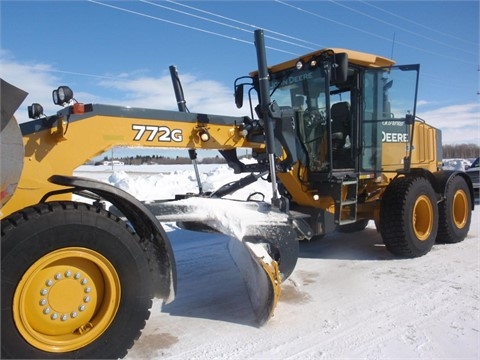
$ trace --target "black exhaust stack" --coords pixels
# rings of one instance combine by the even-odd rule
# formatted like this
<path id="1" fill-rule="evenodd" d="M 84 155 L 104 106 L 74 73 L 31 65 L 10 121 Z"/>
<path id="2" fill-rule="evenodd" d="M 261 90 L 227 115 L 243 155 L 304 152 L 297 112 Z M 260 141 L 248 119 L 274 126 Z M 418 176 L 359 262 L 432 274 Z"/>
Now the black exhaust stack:
<path id="1" fill-rule="evenodd" d="M 259 29 L 254 31 L 255 39 L 255 43 L 257 55 L 258 70 L 259 88 L 259 108 L 265 127 L 265 133 L 266 145 L 269 162 L 270 176 L 272 184 L 272 193 L 273 195 L 271 200 L 272 206 L 279 208 L 281 207 L 276 177 L 275 154 L 275 137 L 274 133 L 275 129 L 275 118 L 274 114 L 278 114 L 279 110 L 278 106 L 275 102 L 271 104 L 268 67 L 266 57 L 266 49 L 264 39 L 264 34 L 263 30 Z"/>

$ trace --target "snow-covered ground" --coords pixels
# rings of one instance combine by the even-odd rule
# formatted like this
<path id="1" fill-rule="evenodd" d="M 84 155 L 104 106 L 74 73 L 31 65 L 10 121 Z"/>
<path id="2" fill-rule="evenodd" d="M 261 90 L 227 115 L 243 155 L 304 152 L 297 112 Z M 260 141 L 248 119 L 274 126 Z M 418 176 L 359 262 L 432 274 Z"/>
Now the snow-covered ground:
<path id="1" fill-rule="evenodd" d="M 154 301 L 150 318 L 142 335 L 128 354 L 128 359 L 327 359 L 350 358 L 375 359 L 480 359 L 480 272 L 479 213 L 477 209 L 473 214 L 470 232 L 466 240 L 458 244 L 436 245 L 430 253 L 418 259 L 397 259 L 387 251 L 372 223 L 364 231 L 354 234 L 332 233 L 317 241 L 300 243 L 300 257 L 293 275 L 282 284 L 282 294 L 274 317 L 262 327 L 257 327 L 243 280 L 228 251 L 228 237 L 218 234 L 206 234 L 179 229 L 172 223 L 164 223 L 175 252 L 178 274 L 178 293 L 174 303 L 165 305 L 159 300 Z M 142 200 L 169 199 L 176 193 L 197 192 L 193 168 L 185 166 L 115 166 L 113 172 L 109 166 L 81 166 L 74 175 L 96 178 L 116 185 Z M 224 165 L 200 166 L 205 191 L 212 190 L 238 177 Z M 244 199 L 254 191 L 262 191 L 270 198 L 270 184 L 261 180 L 235 194 L 235 198 Z"/>

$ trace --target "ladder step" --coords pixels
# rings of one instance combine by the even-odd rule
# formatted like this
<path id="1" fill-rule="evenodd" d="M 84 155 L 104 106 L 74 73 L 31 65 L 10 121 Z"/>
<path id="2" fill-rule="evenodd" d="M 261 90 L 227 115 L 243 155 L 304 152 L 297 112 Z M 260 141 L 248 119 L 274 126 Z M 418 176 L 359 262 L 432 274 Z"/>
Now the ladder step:
<path id="1" fill-rule="evenodd" d="M 337 182 L 335 198 L 335 223 L 339 225 L 344 225 L 353 223 L 357 221 L 357 192 L 358 180 L 349 178 L 350 179 L 341 179 Z"/>
<path id="2" fill-rule="evenodd" d="M 339 206 L 342 206 L 356 204 L 357 204 L 357 200 L 355 199 L 351 200 L 341 201 L 337 202 L 341 205 Z"/>
<path id="3" fill-rule="evenodd" d="M 351 224 L 356 222 L 356 219 L 343 219 L 345 220 L 341 220 L 338 225 L 344 225 Z"/>

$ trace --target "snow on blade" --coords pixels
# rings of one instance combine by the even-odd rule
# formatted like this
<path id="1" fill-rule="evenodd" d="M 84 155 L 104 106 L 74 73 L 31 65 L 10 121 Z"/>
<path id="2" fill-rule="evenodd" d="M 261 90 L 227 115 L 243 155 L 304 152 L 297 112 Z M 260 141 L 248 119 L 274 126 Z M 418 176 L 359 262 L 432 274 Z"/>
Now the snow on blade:
<path id="1" fill-rule="evenodd" d="M 267 203 L 245 202 L 223 199 L 193 197 L 177 201 L 147 204 L 160 221 L 194 221 L 203 223 L 220 232 L 229 236 L 229 251 L 245 282 L 252 307 L 259 325 L 263 324 L 272 316 L 281 292 L 281 277 L 277 261 L 272 258 L 268 251 L 269 244 L 265 243 L 272 234 L 280 234 L 279 228 L 290 227 L 287 215 L 271 209 Z"/>
<path id="2" fill-rule="evenodd" d="M 169 221 L 182 221 L 203 222 L 220 232 L 238 239 L 243 239 L 249 232 L 251 228 L 256 229 L 256 235 L 263 234 L 266 238 L 269 233 L 270 227 L 274 227 L 284 225 L 288 223 L 288 215 L 274 210 L 266 203 L 238 201 L 225 199 L 211 198 L 193 197 L 176 201 L 146 204 L 160 221 L 164 222 Z M 265 231 L 260 230 L 264 228 Z"/>

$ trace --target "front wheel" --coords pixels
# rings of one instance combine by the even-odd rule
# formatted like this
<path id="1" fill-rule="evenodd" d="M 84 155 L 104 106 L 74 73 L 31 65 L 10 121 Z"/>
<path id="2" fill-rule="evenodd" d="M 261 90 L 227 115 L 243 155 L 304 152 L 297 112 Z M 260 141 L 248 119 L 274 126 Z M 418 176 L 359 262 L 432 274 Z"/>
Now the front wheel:
<path id="1" fill-rule="evenodd" d="M 1 247 L 2 253 L 1 274 L 2 288 L 2 358 L 116 358 L 123 357 L 139 336 L 148 318 L 153 295 L 148 262 L 138 238 L 123 221 L 106 211 L 81 203 L 64 202 L 42 204 L 22 210 L 2 220 Z"/>
<path id="2" fill-rule="evenodd" d="M 437 237 L 437 242 L 446 243 L 456 243 L 465 239 L 470 228 L 471 216 L 472 200 L 468 186 L 464 178 L 457 175 L 449 180 L 445 189 L 445 198 L 439 205 L 439 217 L 440 217 L 438 234 Z"/>
<path id="3" fill-rule="evenodd" d="M 430 183 L 427 179 L 420 177 L 401 177 L 392 181 L 384 192 L 381 202 L 380 217 L 380 230 L 385 246 L 395 255 L 406 257 L 419 257 L 429 252 L 435 242 L 438 228 L 438 210 L 435 193 Z"/>

